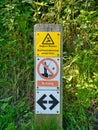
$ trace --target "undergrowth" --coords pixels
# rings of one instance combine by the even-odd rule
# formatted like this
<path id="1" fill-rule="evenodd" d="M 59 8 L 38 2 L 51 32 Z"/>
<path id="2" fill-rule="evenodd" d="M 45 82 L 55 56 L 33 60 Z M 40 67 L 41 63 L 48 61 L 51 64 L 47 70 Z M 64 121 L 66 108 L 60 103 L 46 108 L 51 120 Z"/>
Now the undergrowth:
<path id="1" fill-rule="evenodd" d="M 76 1 L 66 0 L 39 0 L 18 0 L 0 0 L 0 130 L 34 130 L 34 67 L 34 55 L 33 28 L 36 23 L 60 23 L 63 27 L 63 78 L 63 124 L 64 130 L 98 130 L 98 16 L 97 1 L 92 0 L 90 1 L 86 0 L 82 1 L 80 0 Z M 56 123 L 49 125 L 47 124 L 42 126 L 42 129 L 37 126 L 39 130 L 56 130 Z"/>

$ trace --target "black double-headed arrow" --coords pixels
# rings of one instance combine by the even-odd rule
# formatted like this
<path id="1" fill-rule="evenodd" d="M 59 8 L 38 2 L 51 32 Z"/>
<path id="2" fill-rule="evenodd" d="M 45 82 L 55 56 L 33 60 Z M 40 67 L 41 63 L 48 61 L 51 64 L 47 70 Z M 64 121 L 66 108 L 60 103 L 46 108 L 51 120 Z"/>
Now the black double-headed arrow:
<path id="1" fill-rule="evenodd" d="M 50 104 L 52 104 L 49 108 L 51 111 L 59 102 L 51 93 L 49 96 L 52 100 L 49 101 L 49 105 Z M 44 99 L 48 96 L 45 94 L 36 102 L 45 110 L 46 110 L 46 106 L 43 104 L 47 104 L 48 102 L 45 100 Z"/>

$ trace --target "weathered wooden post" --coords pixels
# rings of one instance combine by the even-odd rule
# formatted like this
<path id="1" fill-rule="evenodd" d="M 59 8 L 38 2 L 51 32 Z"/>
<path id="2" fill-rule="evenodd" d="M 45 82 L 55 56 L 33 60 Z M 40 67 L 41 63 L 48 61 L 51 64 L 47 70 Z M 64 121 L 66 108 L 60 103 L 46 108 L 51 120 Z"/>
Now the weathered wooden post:
<path id="1" fill-rule="evenodd" d="M 62 95 L 63 97 L 62 88 L 62 54 L 63 50 L 62 36 L 62 29 L 61 25 L 57 24 L 36 24 L 34 27 L 34 46 L 35 70 L 35 124 L 35 130 L 39 130 L 38 129 L 36 126 L 37 125 L 43 128 L 45 124 L 49 125 L 47 126 L 54 125 L 50 123 L 56 123 L 58 130 L 61 130 L 62 128 Z"/>

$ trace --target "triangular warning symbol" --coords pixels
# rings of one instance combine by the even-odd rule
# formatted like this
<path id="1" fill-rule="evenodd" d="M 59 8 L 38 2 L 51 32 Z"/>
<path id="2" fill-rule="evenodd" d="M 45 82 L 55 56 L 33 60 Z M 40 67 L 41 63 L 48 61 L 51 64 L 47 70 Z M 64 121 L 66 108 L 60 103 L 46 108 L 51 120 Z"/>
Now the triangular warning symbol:
<path id="1" fill-rule="evenodd" d="M 51 37 L 49 33 L 48 33 L 42 43 L 43 44 L 50 44 L 48 45 L 53 44 L 54 44 L 54 42 Z"/>

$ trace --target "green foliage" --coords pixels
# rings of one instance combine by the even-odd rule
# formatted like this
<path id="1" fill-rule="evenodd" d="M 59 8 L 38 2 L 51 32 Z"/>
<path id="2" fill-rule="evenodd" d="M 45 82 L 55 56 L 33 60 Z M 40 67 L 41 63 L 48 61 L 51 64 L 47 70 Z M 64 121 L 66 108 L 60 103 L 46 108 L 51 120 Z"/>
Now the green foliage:
<path id="1" fill-rule="evenodd" d="M 98 129 L 97 119 L 98 111 L 98 6 L 97 1 L 93 0 L 77 0 L 32 0 L 0 0 L 0 129 L 11 130 L 18 130 L 16 129 L 26 130 L 28 129 L 33 130 L 34 125 L 33 123 L 34 117 L 33 113 L 34 107 L 34 62 L 33 54 L 34 56 L 33 30 L 34 24 L 39 23 L 57 23 L 62 24 L 64 33 L 63 38 L 64 39 L 63 50 L 63 85 L 64 90 L 63 93 L 64 96 L 63 103 L 64 129 L 69 130 L 77 130 Z M 57 130 L 55 122 L 54 125 L 49 126 L 44 124 L 40 129 L 38 125 L 38 130 L 42 129 Z"/>
<path id="2" fill-rule="evenodd" d="M 64 129 L 58 128 L 58 126 L 56 121 L 55 118 L 51 118 L 51 120 L 48 120 L 48 124 L 47 124 L 47 119 L 45 119 L 43 118 L 43 115 L 41 119 L 41 124 L 43 125 L 41 126 L 40 123 L 39 124 L 35 124 L 35 129 L 38 129 L 38 130 L 63 130 Z M 40 122 L 40 121 L 39 122 Z"/>
<path id="3" fill-rule="evenodd" d="M 14 110 L 12 106 L 11 105 L 10 106 L 8 102 L 10 101 L 12 97 L 10 97 L 0 100 L 1 107 L 0 110 L 0 128 L 1 130 L 5 129 L 9 130 L 10 127 L 14 128 L 12 129 L 15 130 L 14 127 L 15 129 L 13 120 L 14 118 Z"/>
<path id="4" fill-rule="evenodd" d="M 2 99 L 0 101 L 1 106 L 0 111 L 0 130 L 4 130 L 2 129 L 9 130 L 24 129 L 24 130 L 33 128 L 33 119 L 34 115 L 33 117 L 33 112 L 30 111 L 30 107 L 29 104 L 25 103 L 27 102 L 26 99 L 22 100 L 22 101 L 20 100 L 16 102 L 13 102 L 13 97 L 10 97 Z"/>

